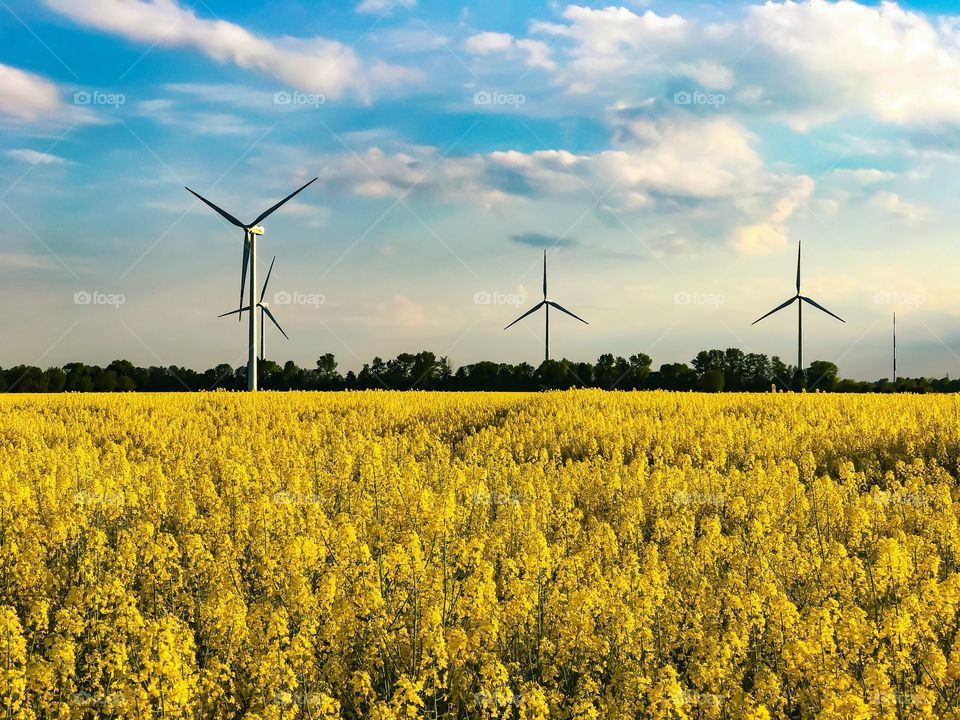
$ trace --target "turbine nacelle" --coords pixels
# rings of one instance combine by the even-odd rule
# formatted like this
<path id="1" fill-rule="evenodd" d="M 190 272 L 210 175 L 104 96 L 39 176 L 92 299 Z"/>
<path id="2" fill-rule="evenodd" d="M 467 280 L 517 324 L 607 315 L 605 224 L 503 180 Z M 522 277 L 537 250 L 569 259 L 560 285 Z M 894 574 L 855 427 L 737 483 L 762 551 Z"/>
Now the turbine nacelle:
<path id="1" fill-rule="evenodd" d="M 261 226 L 254 226 L 247 229 L 250 234 L 257 235 L 264 235 L 264 228 Z"/>

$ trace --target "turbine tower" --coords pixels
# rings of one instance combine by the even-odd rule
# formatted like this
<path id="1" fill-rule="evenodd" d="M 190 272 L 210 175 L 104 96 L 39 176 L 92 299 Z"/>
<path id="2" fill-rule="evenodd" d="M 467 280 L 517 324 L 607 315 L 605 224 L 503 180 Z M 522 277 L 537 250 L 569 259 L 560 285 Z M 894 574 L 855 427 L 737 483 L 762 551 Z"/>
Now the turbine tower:
<path id="1" fill-rule="evenodd" d="M 265 359 L 265 337 L 264 333 L 265 325 L 265 316 L 275 325 L 285 338 L 290 340 L 272 313 L 269 308 L 269 303 L 265 301 L 265 295 L 276 257 L 274 257 L 272 261 L 260 295 L 260 299 L 256 307 L 260 309 L 259 328 L 260 326 L 260 348 L 259 361 L 262 363 Z M 220 318 L 235 314 L 239 314 L 249 310 L 249 306 L 219 315 Z"/>
<path id="2" fill-rule="evenodd" d="M 796 284 L 796 295 L 756 320 L 750 325 L 754 325 L 762 320 L 789 306 L 795 302 L 798 304 L 798 358 L 797 363 L 798 371 L 803 372 L 802 348 L 803 344 L 802 319 L 802 311 L 803 303 L 805 302 L 844 323 L 844 320 L 808 297 L 801 295 L 801 244 L 798 242 L 798 254 Z"/>
<path id="3" fill-rule="evenodd" d="M 547 299 L 547 274 L 546 251 L 545 249 L 543 260 L 543 300 L 534 307 L 526 312 L 503 329 L 508 329 L 521 320 L 534 313 L 542 307 L 545 309 L 545 361 L 549 361 L 549 308 L 552 307 L 576 319 L 585 324 L 589 323 L 563 307 L 557 303 Z"/>
<path id="4" fill-rule="evenodd" d="M 896 311 L 893 314 L 893 383 L 896 384 L 897 380 L 897 354 L 896 331 Z"/>
<path id="5" fill-rule="evenodd" d="M 248 263 L 250 267 L 249 300 L 248 308 L 257 307 L 256 296 L 256 237 L 264 235 L 264 229 L 258 224 L 318 179 L 318 177 L 310 181 L 259 215 L 254 221 L 248 224 L 243 223 L 233 216 L 189 188 L 184 188 L 212 209 L 233 225 L 244 231 L 244 244 L 240 296 L 240 305 L 243 304 Z M 248 391 L 256 391 L 258 386 L 257 377 L 257 313 L 251 312 L 249 318 L 249 348 L 247 372 Z"/>

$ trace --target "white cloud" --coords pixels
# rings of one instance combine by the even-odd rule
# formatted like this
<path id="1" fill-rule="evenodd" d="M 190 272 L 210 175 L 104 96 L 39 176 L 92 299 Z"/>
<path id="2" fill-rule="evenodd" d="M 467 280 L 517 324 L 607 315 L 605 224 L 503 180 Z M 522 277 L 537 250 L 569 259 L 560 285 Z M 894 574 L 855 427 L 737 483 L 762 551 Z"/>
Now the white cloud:
<path id="1" fill-rule="evenodd" d="M 464 44 L 466 50 L 472 54 L 485 55 L 495 52 L 500 52 L 508 50 L 512 48 L 514 44 L 514 37 L 508 33 L 486 32 L 473 35 Z"/>
<path id="2" fill-rule="evenodd" d="M 41 152 L 30 149 L 15 149 L 7 152 L 7 155 L 12 158 L 33 165 L 60 165 L 69 164 L 69 161 L 61 157 L 49 153 Z"/>
<path id="3" fill-rule="evenodd" d="M 62 270 L 64 267 L 51 256 L 42 256 L 25 254 L 7 253 L 0 253 L 0 266 L 8 269 L 25 270 Z"/>
<path id="4" fill-rule="evenodd" d="M 881 192 L 874 195 L 870 201 L 870 206 L 910 222 L 919 222 L 927 217 L 929 209 L 925 206 L 907 201 L 894 192 Z"/>
<path id="5" fill-rule="evenodd" d="M 715 90 L 728 90 L 734 85 L 734 72 L 723 65 L 710 61 L 699 61 L 697 62 L 680 64 L 677 68 L 678 73 L 696 80 L 703 87 Z"/>
<path id="6" fill-rule="evenodd" d="M 703 198 L 729 196 L 743 186 L 744 179 L 755 177 L 763 169 L 763 162 L 753 147 L 757 139 L 734 120 L 724 117 L 702 119 L 684 118 L 675 120 L 670 118 L 651 119 L 643 118 L 624 120 L 620 125 L 624 134 L 626 149 L 605 151 L 599 155 L 600 176 L 606 181 L 625 187 L 641 185 L 658 193 Z"/>
<path id="7" fill-rule="evenodd" d="M 772 197 L 762 197 L 763 203 L 754 209 L 754 215 L 760 221 L 738 227 L 733 236 L 732 245 L 739 253 L 749 255 L 762 255 L 783 247 L 789 242 L 788 231 L 788 222 L 799 207 L 808 201 L 814 190 L 814 180 L 805 176 L 786 178 L 778 178 L 783 185 L 781 195 Z M 756 198 L 748 198 L 748 202 L 755 202 Z"/>
<path id="8" fill-rule="evenodd" d="M 32 121 L 61 114 L 63 110 L 58 88 L 55 84 L 37 75 L 0 63 L 0 112 L 23 120 Z"/>
<path id="9" fill-rule="evenodd" d="M 86 0 L 82 4 L 71 0 L 44 0 L 50 8 L 82 25 L 118 35 L 137 42 L 170 47 L 192 47 L 219 63 L 230 63 L 242 68 L 274 75 L 282 82 L 307 92 L 322 93 L 337 98 L 350 88 L 365 96 L 374 85 L 387 82 L 401 82 L 413 80 L 417 75 L 408 70 L 383 64 L 366 65 L 352 49 L 338 42 L 318 37 L 309 39 L 260 37 L 240 26 L 226 21 L 200 19 L 192 9 L 181 7 L 177 0 Z"/>
<path id="10" fill-rule="evenodd" d="M 433 194 L 450 200 L 479 202 L 485 208 L 505 202 L 540 201 L 565 197 L 589 202 L 602 197 L 608 213 L 676 211 L 682 218 L 695 215 L 714 228 L 711 237 L 721 243 L 725 237 L 738 252 L 765 253 L 787 243 L 788 224 L 797 209 L 810 198 L 815 184 L 809 177 L 770 173 L 756 150 L 757 139 L 733 119 L 681 117 L 677 119 L 624 119 L 616 147 L 593 154 L 578 154 L 563 150 L 518 151 L 507 150 L 457 157 L 441 157 L 436 148 L 415 148 L 389 153 L 373 146 L 358 158 L 348 155 L 326 158 L 322 178 L 331 188 L 346 188 L 358 196 L 390 198 L 412 194 Z"/>
<path id="11" fill-rule="evenodd" d="M 528 67 L 538 67 L 550 70 L 556 69 L 556 65 L 551 56 L 551 49 L 545 42 L 529 39 L 517 39 L 508 33 L 482 32 L 469 37 L 464 44 L 465 49 L 471 54 L 480 56 L 501 55 L 509 58 L 521 56 Z"/>
<path id="12" fill-rule="evenodd" d="M 168 98 L 158 98 L 138 102 L 135 107 L 135 113 L 159 124 L 198 135 L 225 136 L 246 136 L 255 132 L 258 128 L 239 115 L 221 112 L 196 111 L 179 107 L 176 102 Z"/>
<path id="13" fill-rule="evenodd" d="M 870 185 L 894 179 L 898 176 L 896 172 L 880 170 L 875 168 L 858 168 L 856 169 L 837 169 L 832 172 L 833 177 L 843 180 L 849 180 L 864 185 Z"/>
<path id="14" fill-rule="evenodd" d="M 849 0 L 796 2 L 788 1 L 751 4 L 740 19 L 709 23 L 677 15 L 661 16 L 652 11 L 634 12 L 624 7 L 593 8 L 569 5 L 562 14 L 562 22 L 532 22 L 529 37 L 553 37 L 556 83 L 570 93 L 601 93 L 634 103 L 642 99 L 637 93 L 650 93 L 650 82 L 638 82 L 638 77 L 660 82 L 665 89 L 674 85 L 678 77 L 687 77 L 705 89 L 727 93 L 727 110 L 773 115 L 801 132 L 846 116 L 866 115 L 894 125 L 960 124 L 960 18 L 935 19 L 887 1 L 873 7 Z"/>
<path id="15" fill-rule="evenodd" d="M 788 240 L 786 235 L 780 227 L 767 223 L 760 223 L 738 227 L 733 238 L 733 246 L 740 253 L 746 255 L 760 255 L 768 253 L 787 244 Z"/>
<path id="16" fill-rule="evenodd" d="M 175 94 L 187 97 L 197 101 L 212 102 L 233 105 L 244 108 L 257 107 L 263 108 L 275 105 L 273 92 L 260 91 L 240 85 L 221 83 L 169 83 L 163 85 L 163 89 Z"/>
<path id="17" fill-rule="evenodd" d="M 363 0 L 356 8 L 357 13 L 383 13 L 391 11 L 399 6 L 416 7 L 416 0 Z"/>
<path id="18" fill-rule="evenodd" d="M 559 72 L 558 80 L 571 92 L 582 93 L 590 92 L 603 83 L 610 83 L 612 78 L 622 78 L 653 69 L 663 70 L 663 63 L 659 56 L 665 48 L 679 42 L 686 36 L 687 21 L 678 15 L 663 17 L 651 11 L 638 15 L 624 7 L 596 9 L 571 5 L 562 14 L 567 24 L 536 22 L 530 26 L 534 35 L 545 35 L 566 40 L 568 44 L 567 64 Z"/>
<path id="19" fill-rule="evenodd" d="M 813 0 L 808 3 L 768 3 L 751 7 L 745 29 L 748 39 L 758 42 L 757 58 L 769 67 L 763 72 L 770 95 L 784 105 L 784 117 L 800 130 L 849 114 L 867 114 L 889 123 L 904 124 L 919 122 L 960 122 L 960 49 L 948 26 L 935 27 L 926 16 L 904 9 L 889 1 L 875 8 L 847 0 L 832 2 Z M 792 98 L 789 87 L 805 88 Z M 754 72 L 761 71 L 761 65 L 753 64 Z M 790 83 L 781 83 L 784 77 L 792 78 Z"/>
<path id="20" fill-rule="evenodd" d="M 520 39 L 515 43 L 518 50 L 526 56 L 526 64 L 531 67 L 539 67 L 548 70 L 554 70 L 557 66 L 551 56 L 551 49 L 545 42 L 527 39 Z"/>
<path id="21" fill-rule="evenodd" d="M 382 28 L 378 26 L 367 35 L 367 40 L 383 54 L 396 53 L 410 54 L 415 53 L 426 53 L 434 51 L 447 51 L 446 48 L 455 43 L 451 38 L 436 31 L 433 27 L 422 25 L 418 21 L 413 20 L 404 25 L 387 27 Z"/>
<path id="22" fill-rule="evenodd" d="M 832 198 L 817 198 L 811 203 L 817 216 L 830 217 L 837 215 L 839 213 L 841 206 L 839 200 Z"/>
<path id="23" fill-rule="evenodd" d="M 407 330 L 415 330 L 424 328 L 428 324 L 429 316 L 426 307 L 401 294 L 397 294 L 392 299 L 390 306 L 396 327 Z"/>

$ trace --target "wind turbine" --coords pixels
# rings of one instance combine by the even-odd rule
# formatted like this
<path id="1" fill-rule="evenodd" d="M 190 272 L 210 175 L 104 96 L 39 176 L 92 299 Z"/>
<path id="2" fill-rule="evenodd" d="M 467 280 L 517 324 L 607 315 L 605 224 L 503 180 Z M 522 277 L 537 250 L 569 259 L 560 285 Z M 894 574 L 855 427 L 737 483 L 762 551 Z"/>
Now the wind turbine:
<path id="1" fill-rule="evenodd" d="M 809 298 L 801 295 L 801 244 L 798 242 L 798 256 L 796 286 L 796 295 L 775 308 L 758 319 L 750 325 L 753 325 L 796 302 L 798 303 L 798 370 L 803 373 L 802 348 L 803 339 L 802 326 L 802 311 L 803 303 L 805 302 L 844 323 L 845 321 L 816 302 Z"/>
<path id="2" fill-rule="evenodd" d="M 272 272 L 276 257 L 274 256 L 269 269 L 260 295 L 260 299 L 256 306 L 260 311 L 260 316 L 259 320 L 260 328 L 260 362 L 265 361 L 265 337 L 264 333 L 265 323 L 265 316 L 270 319 L 280 332 L 289 340 L 289 338 L 273 315 L 269 308 L 269 303 L 264 301 L 267 288 Z M 224 317 L 235 314 L 239 314 L 249 310 L 249 306 L 219 315 L 218 317 Z"/>
<path id="3" fill-rule="evenodd" d="M 250 267 L 249 301 L 248 308 L 259 306 L 256 302 L 256 238 L 264 234 L 264 229 L 258 224 L 318 179 L 318 177 L 310 181 L 262 213 L 252 222 L 248 224 L 243 223 L 233 216 L 189 188 L 184 188 L 212 209 L 233 225 L 242 229 L 244 233 L 244 244 L 240 296 L 240 304 L 243 305 L 243 296 L 245 289 L 248 263 Z M 249 350 L 247 372 L 248 390 L 253 391 L 257 390 L 257 313 L 251 311 L 249 319 Z"/>
<path id="4" fill-rule="evenodd" d="M 549 361 L 549 309 L 551 306 L 560 311 L 588 325 L 589 323 L 553 301 L 547 299 L 547 274 L 546 251 L 545 249 L 543 261 L 543 300 L 534 307 L 526 312 L 503 329 L 508 329 L 521 320 L 534 313 L 542 307 L 545 309 L 545 361 Z"/>

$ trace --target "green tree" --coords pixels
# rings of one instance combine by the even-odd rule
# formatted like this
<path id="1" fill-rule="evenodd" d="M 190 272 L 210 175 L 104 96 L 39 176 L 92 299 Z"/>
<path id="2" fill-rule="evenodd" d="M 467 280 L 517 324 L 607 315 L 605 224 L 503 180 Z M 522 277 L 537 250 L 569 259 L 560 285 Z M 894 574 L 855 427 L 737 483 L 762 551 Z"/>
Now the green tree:
<path id="1" fill-rule="evenodd" d="M 716 369 L 707 371 L 700 376 L 698 383 L 700 390 L 707 392 L 723 392 L 725 383 L 725 374 L 723 370 Z"/>
<path id="2" fill-rule="evenodd" d="M 818 389 L 827 392 L 832 392 L 836 387 L 838 380 L 838 368 L 833 362 L 819 360 L 811 363 L 807 373 L 808 385 L 810 389 Z"/>
<path id="3" fill-rule="evenodd" d="M 333 353 L 325 353 L 318 358 L 316 362 L 316 376 L 322 387 L 329 387 L 343 380 L 337 370 L 338 364 Z"/>
<path id="4" fill-rule="evenodd" d="M 535 378 L 540 386 L 549 389 L 565 389 L 569 386 L 570 382 L 568 374 L 568 366 L 566 361 L 549 360 L 545 360 L 536 371 Z"/>

